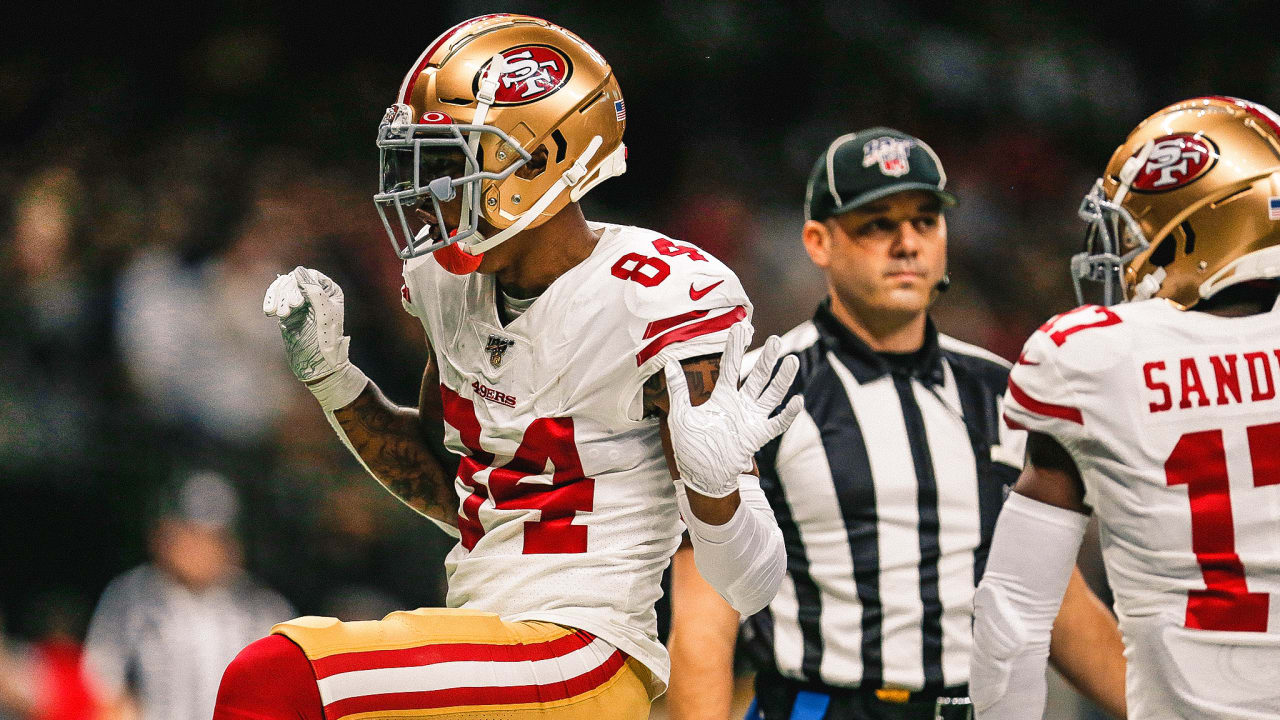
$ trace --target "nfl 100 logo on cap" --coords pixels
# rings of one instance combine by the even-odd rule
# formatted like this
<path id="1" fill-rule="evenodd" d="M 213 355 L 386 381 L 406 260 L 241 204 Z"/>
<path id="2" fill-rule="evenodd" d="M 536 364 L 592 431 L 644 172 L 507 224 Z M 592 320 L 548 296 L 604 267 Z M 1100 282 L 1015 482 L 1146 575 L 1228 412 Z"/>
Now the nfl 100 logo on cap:
<path id="1" fill-rule="evenodd" d="M 913 190 L 928 192 L 938 197 L 945 206 L 956 205 L 957 197 L 945 190 L 946 175 L 936 154 L 923 140 L 890 128 L 878 127 L 844 135 L 832 141 L 812 169 L 806 191 L 805 212 L 808 219 L 820 221 L 896 193 Z"/>
<path id="2" fill-rule="evenodd" d="M 871 140 L 863 145 L 863 155 L 862 166 L 867 168 L 877 164 L 881 173 L 888 176 L 897 177 L 905 175 L 910 170 L 909 153 L 916 144 L 915 138 L 903 138 L 888 136 L 884 136 Z"/>

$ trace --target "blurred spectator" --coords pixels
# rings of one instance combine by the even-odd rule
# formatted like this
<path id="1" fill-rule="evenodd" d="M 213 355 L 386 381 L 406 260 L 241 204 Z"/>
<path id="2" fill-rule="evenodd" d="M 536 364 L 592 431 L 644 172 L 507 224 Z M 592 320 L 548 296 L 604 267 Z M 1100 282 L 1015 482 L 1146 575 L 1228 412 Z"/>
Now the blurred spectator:
<path id="1" fill-rule="evenodd" d="M 269 630 L 272 624 L 294 617 L 293 608 L 277 593 L 259 584 L 241 569 L 239 548 L 235 536 L 239 500 L 227 479 L 209 470 L 186 475 L 166 496 L 150 537 L 153 561 L 122 574 L 107 586 L 94 613 L 86 644 L 86 666 L 100 682 L 103 693 L 118 720 L 206 720 L 212 713 L 219 680 L 226 665 L 243 647 Z"/>
<path id="2" fill-rule="evenodd" d="M 19 713 L 25 714 L 31 705 L 28 688 L 26 665 L 20 658 L 5 633 L 4 617 L 0 614 L 0 720 L 16 720 L 20 717 Z"/>
<path id="3" fill-rule="evenodd" d="M 18 719 L 31 720 L 91 720 L 97 717 L 101 707 L 91 682 L 81 668 L 83 624 L 87 608 L 83 599 L 72 593 L 59 591 L 39 595 L 33 602 L 32 613 L 37 616 L 38 639 L 29 645 L 16 651 L 10 650 L 3 645 L 3 628 L 0 622 L 0 720 Z"/>
<path id="4" fill-rule="evenodd" d="M 0 299 L 0 342 L 6 350 L 0 357 L 0 464 L 10 468 L 40 467 L 55 459 L 62 468 L 82 465 L 92 442 L 97 413 L 92 401 L 99 393 L 94 386 L 102 367 L 101 329 L 105 324 L 105 304 L 95 282 L 86 276 L 79 260 L 80 212 L 77 202 L 83 191 L 74 168 L 53 163 L 33 175 L 18 191 L 13 207 L 12 243 L 4 248 L 0 278 L 7 290 Z"/>
<path id="5" fill-rule="evenodd" d="M 280 403 L 261 403 L 261 397 L 286 397 L 293 388 L 287 369 L 276 358 L 265 355 L 262 349 L 271 347 L 273 327 L 262 328 L 256 286 L 282 268 L 274 253 L 278 245 L 265 235 L 268 227 L 292 240 L 300 224 L 302 206 L 278 195 L 264 194 L 255 198 L 246 224 L 225 252 L 188 263 L 175 244 L 158 244 L 139 253 L 122 273 L 118 288 L 117 344 L 131 379 L 164 420 L 233 446 L 254 447 L 269 438 L 281 410 Z"/>

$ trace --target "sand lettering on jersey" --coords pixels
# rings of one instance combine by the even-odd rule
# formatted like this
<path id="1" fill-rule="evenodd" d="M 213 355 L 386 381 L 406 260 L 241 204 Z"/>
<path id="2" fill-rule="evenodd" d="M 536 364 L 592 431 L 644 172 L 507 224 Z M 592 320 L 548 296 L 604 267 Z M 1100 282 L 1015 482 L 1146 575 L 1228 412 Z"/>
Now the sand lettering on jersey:
<path id="1" fill-rule="evenodd" d="M 1176 405 L 1178 409 L 1189 409 L 1213 405 L 1220 406 L 1272 400 L 1277 396 L 1277 387 L 1273 366 L 1280 370 L 1280 348 L 1269 353 L 1264 351 L 1218 354 L 1205 357 L 1183 357 L 1168 362 L 1161 360 L 1145 362 L 1142 367 L 1145 387 L 1155 395 L 1149 396 L 1148 411 L 1154 413 L 1169 411 Z"/>

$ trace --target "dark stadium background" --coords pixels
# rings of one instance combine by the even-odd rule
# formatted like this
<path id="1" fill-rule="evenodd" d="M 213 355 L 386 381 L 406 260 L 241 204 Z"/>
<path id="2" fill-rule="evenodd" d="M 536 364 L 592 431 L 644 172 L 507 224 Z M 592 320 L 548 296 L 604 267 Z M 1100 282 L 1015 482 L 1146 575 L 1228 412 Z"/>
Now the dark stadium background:
<path id="1" fill-rule="evenodd" d="M 346 457 L 308 395 L 289 377 L 275 330 L 258 314 L 262 292 L 275 274 L 304 263 L 329 273 L 345 288 L 353 359 L 401 403 L 414 400 L 422 362 L 419 327 L 398 308 L 398 267 L 373 209 L 376 125 L 410 63 L 438 32 L 469 16 L 501 10 L 540 15 L 576 31 L 610 59 L 628 103 L 629 172 L 595 190 L 585 201 L 589 217 L 644 225 L 705 246 L 736 268 L 756 303 L 757 340 L 801 321 L 824 292 L 798 243 L 804 177 L 814 158 L 836 134 L 886 124 L 926 138 L 942 158 L 961 204 L 950 217 L 953 287 L 934 313 L 944 331 L 1011 356 L 1039 321 L 1074 304 L 1065 264 L 1082 234 L 1075 207 L 1126 131 L 1165 103 L 1200 94 L 1232 94 L 1274 106 L 1280 99 L 1280 60 L 1267 2 L 1182 1 L 1094 4 L 1049 0 L 1016 9 L 999 0 L 941 4 L 916 2 L 741 3 L 687 0 L 647 3 L 436 2 L 328 5 L 240 2 L 121 8 L 61 6 L 0 23 L 0 238 L 0 628 L 14 640 L 35 636 L 56 607 L 72 617 L 86 613 L 108 579 L 146 558 L 145 527 L 165 482 L 193 468 L 214 468 L 233 478 L 245 501 L 241 528 L 248 567 L 308 613 L 439 603 L 445 537 L 382 492 Z"/>

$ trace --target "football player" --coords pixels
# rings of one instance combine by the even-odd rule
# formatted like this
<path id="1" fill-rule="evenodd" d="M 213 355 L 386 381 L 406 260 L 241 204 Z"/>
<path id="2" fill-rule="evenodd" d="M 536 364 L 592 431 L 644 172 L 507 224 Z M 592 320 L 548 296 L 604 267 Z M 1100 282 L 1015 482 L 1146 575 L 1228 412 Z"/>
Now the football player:
<path id="1" fill-rule="evenodd" d="M 224 675 L 217 718 L 469 717 L 643 718 L 667 682 L 669 660 L 655 633 L 661 575 L 687 524 L 704 574 L 733 606 L 748 613 L 764 607 L 778 588 L 785 562 L 781 536 L 753 472 L 752 453 L 789 424 L 799 406 L 771 415 L 795 374 L 794 362 L 767 377 L 780 351 L 776 337 L 764 345 L 769 359 L 739 387 L 739 366 L 750 332 L 751 305 L 731 270 L 701 249 L 641 228 L 586 221 L 577 202 L 592 186 L 625 170 L 625 104 L 609 64 L 581 38 L 542 19 L 505 14 L 476 17 L 445 32 L 415 61 L 378 130 L 382 185 L 374 200 L 404 266 L 403 307 L 422 321 L 430 348 L 418 409 L 394 406 L 348 359 L 340 287 L 318 271 L 300 267 L 276 280 L 267 291 L 263 311 L 279 320 L 291 368 L 316 397 L 340 438 L 389 491 L 459 540 L 446 559 L 448 609 L 418 609 L 367 623 L 310 617 L 284 623 L 242 653 Z M 447 447 L 461 458 L 455 471 L 432 456 L 425 437 L 442 424 Z"/>
<path id="2" fill-rule="evenodd" d="M 1091 280 L 1101 283 L 1102 305 L 1086 305 L 1052 318 L 1029 339 L 1011 374 L 1004 408 L 1008 424 L 1028 428 L 1027 465 L 999 518 L 987 569 L 977 594 L 971 693 L 980 718 L 1040 718 L 1043 709 L 1049 632 L 1090 513 L 1098 514 L 1106 566 L 1126 647 L 1129 718 L 1280 718 L 1280 403 L 1276 387 L 1280 373 L 1280 117 L 1261 105 L 1226 97 L 1201 97 L 1170 105 L 1143 121 L 1118 148 L 1079 211 L 1088 224 L 1085 250 L 1071 260 L 1078 291 Z"/>

